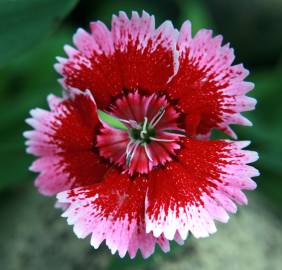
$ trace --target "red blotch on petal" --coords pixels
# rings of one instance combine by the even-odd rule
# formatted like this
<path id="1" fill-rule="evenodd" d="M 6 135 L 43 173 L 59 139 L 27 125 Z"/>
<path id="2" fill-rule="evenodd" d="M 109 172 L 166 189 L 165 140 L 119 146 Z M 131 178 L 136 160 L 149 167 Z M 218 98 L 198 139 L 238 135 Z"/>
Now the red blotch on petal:
<path id="1" fill-rule="evenodd" d="M 84 238 L 90 234 L 91 236 L 91 245 L 97 248 L 105 240 L 106 244 L 110 249 L 113 254 L 117 251 L 122 258 L 128 253 L 131 258 L 135 257 L 139 248 L 142 256 L 146 258 L 154 252 L 155 244 L 158 243 L 164 251 L 168 251 L 169 247 L 168 241 L 162 237 L 156 238 L 150 233 L 146 234 L 144 219 L 145 209 L 144 202 L 148 183 L 146 179 L 142 178 L 137 178 L 131 181 L 126 174 L 121 174 L 114 170 L 110 170 L 107 174 L 103 183 L 80 188 L 61 193 L 57 196 L 60 203 L 66 203 L 70 205 L 66 212 L 62 215 L 68 218 L 68 223 L 74 225 L 74 231 L 79 238 Z"/>
<path id="2" fill-rule="evenodd" d="M 52 195 L 63 190 L 75 187 L 86 185 L 100 181 L 107 170 L 107 166 L 101 162 L 100 158 L 95 152 L 94 148 L 96 127 L 99 121 L 96 110 L 96 105 L 94 100 L 90 93 L 83 93 L 76 90 L 72 90 L 67 99 L 60 99 L 51 95 L 48 100 L 51 108 L 51 112 L 38 109 L 31 111 L 32 118 L 26 120 L 35 130 L 24 133 L 27 138 L 28 152 L 39 157 L 31 167 L 32 170 L 40 173 L 36 181 L 36 185 L 43 194 Z"/>
<path id="3" fill-rule="evenodd" d="M 156 237 L 163 233 L 167 239 L 172 239 L 177 231 L 184 240 L 190 231 L 197 237 L 204 237 L 216 231 L 213 220 L 216 219 L 225 222 L 229 219 L 226 210 L 234 213 L 234 206 L 230 200 L 232 200 L 239 204 L 243 204 L 247 203 L 245 195 L 240 191 L 243 189 L 254 189 L 256 186 L 250 178 L 258 175 L 257 170 L 245 164 L 255 161 L 258 158 L 255 152 L 240 150 L 245 144 L 228 141 L 201 141 L 187 140 L 183 147 L 183 149 L 179 155 L 178 160 L 167 164 L 165 168 L 154 170 L 149 174 L 149 190 L 147 194 L 146 219 L 147 232 L 153 231 Z"/>

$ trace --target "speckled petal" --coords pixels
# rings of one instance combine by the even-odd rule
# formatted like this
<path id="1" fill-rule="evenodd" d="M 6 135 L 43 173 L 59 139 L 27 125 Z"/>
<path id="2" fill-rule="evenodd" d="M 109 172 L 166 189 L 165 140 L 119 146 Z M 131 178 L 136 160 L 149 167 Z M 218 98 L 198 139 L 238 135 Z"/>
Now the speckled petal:
<path id="1" fill-rule="evenodd" d="M 240 149 L 246 146 L 245 142 L 219 141 L 196 141 L 188 139 L 184 144 L 184 148 L 178 157 L 178 161 L 169 163 L 166 167 L 152 171 L 149 177 L 149 186 L 146 201 L 146 232 L 153 232 L 155 238 L 162 234 L 168 239 L 172 240 L 177 232 L 184 241 L 187 238 L 189 231 L 196 237 L 206 237 L 216 231 L 214 220 L 223 222 L 227 222 L 229 218 L 227 212 L 236 213 L 236 206 L 233 202 L 240 204 L 247 204 L 247 198 L 241 190 L 246 189 L 250 190 L 256 188 L 256 184 L 251 179 L 251 177 L 257 176 L 258 172 L 252 167 L 245 164 L 253 162 L 258 158 L 257 153 L 250 151 Z"/>
<path id="2" fill-rule="evenodd" d="M 93 151 L 96 126 L 99 122 L 96 110 L 96 104 L 90 92 L 82 92 L 73 89 L 69 92 L 69 96 L 64 99 L 51 95 L 47 98 L 51 111 L 39 109 L 30 110 L 32 118 L 27 119 L 27 123 L 32 126 L 35 130 L 25 132 L 24 135 L 27 139 L 27 152 L 38 157 L 33 163 L 30 169 L 35 172 L 39 173 L 35 183 L 41 193 L 48 195 L 53 195 L 63 190 L 96 182 L 101 180 L 107 168 L 100 160 L 97 154 Z"/>
<path id="3" fill-rule="evenodd" d="M 62 215 L 67 218 L 68 224 L 73 225 L 75 234 L 80 238 L 84 238 L 91 234 L 91 245 L 96 249 L 104 241 L 114 255 L 117 251 L 120 257 L 124 257 L 128 251 L 130 258 L 134 258 L 139 248 L 143 257 L 147 258 L 154 252 L 156 242 L 166 253 L 169 249 L 169 242 L 162 236 L 155 238 L 152 233 L 147 234 L 145 230 L 144 217 L 145 206 L 144 205 L 145 195 L 147 188 L 147 180 L 140 178 L 131 181 L 126 175 L 113 170 L 106 175 L 106 179 L 103 183 L 75 189 L 59 193 L 57 196 L 59 203 L 70 203 L 69 207 Z"/>
<path id="4" fill-rule="evenodd" d="M 228 44 L 222 45 L 223 36 L 218 36 L 212 37 L 212 30 L 201 29 L 193 38 L 191 34 L 191 23 L 188 21 L 182 25 L 179 35 L 177 46 L 179 53 L 179 70 L 170 83 L 167 91 L 176 98 L 179 98 L 180 105 L 187 115 L 186 120 L 187 130 L 190 135 L 201 138 L 208 138 L 210 135 L 210 131 L 214 128 L 222 130 L 235 139 L 236 135 L 229 126 L 230 124 L 251 125 L 251 123 L 239 113 L 246 111 L 253 110 L 256 104 L 256 100 L 244 95 L 253 89 L 254 84 L 249 82 L 243 81 L 249 73 L 242 64 L 236 65 L 232 65 L 235 57 L 233 50 Z"/>

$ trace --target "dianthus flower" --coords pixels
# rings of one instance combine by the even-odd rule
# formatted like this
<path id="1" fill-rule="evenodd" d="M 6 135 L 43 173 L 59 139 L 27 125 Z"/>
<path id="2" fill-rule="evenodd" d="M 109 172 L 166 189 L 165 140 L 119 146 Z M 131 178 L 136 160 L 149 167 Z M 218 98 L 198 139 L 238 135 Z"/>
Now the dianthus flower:
<path id="1" fill-rule="evenodd" d="M 65 211 L 63 215 L 70 225 L 74 225 L 74 232 L 80 239 L 91 235 L 91 245 L 96 249 L 104 241 L 113 254 L 117 251 L 122 258 L 127 252 L 132 259 L 139 249 L 144 258 L 150 256 L 154 251 L 156 242 L 166 253 L 169 249 L 169 240 L 174 240 L 181 244 L 191 232 L 196 238 L 208 236 L 216 231 L 214 220 L 228 222 L 228 212 L 236 213 L 236 203 L 240 205 L 248 203 L 242 189 L 251 190 L 256 188 L 256 184 L 251 178 L 258 175 L 258 171 L 247 164 L 257 159 L 257 153 L 241 149 L 247 146 L 248 142 L 224 140 L 209 140 L 212 128 L 220 130 L 237 139 L 229 124 L 251 125 L 249 121 L 239 113 L 254 109 L 256 101 L 244 95 L 253 88 L 253 84 L 244 80 L 249 72 L 241 65 L 232 65 L 234 58 L 233 50 L 227 45 L 222 46 L 222 36 L 213 37 L 210 30 L 202 29 L 192 38 L 190 21 L 186 21 L 178 32 L 168 20 L 155 29 L 154 17 L 143 12 L 141 17 L 134 11 L 130 20 L 123 11 L 117 16 L 113 16 L 111 31 L 100 21 L 90 23 L 90 33 L 79 28 L 73 38 L 75 48 L 65 45 L 66 58 L 59 57 L 55 68 L 62 76 L 61 83 L 64 89 L 64 97 L 48 96 L 50 111 L 39 109 L 31 110 L 31 117 L 27 121 L 35 130 L 24 133 L 27 139 L 27 152 L 39 157 L 31 166 L 32 171 L 40 173 L 35 183 L 41 193 L 45 195 L 57 195 L 58 203 Z M 113 126 L 113 119 L 120 125 Z M 112 120 L 107 121 L 105 115 Z"/>

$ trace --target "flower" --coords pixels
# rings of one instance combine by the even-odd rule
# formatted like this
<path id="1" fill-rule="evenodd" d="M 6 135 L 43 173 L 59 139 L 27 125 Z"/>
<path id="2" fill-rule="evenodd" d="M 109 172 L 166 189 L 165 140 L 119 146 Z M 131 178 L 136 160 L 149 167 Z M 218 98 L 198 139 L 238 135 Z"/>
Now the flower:
<path id="1" fill-rule="evenodd" d="M 257 185 L 251 178 L 259 175 L 258 171 L 247 164 L 258 159 L 257 152 L 242 150 L 250 142 L 223 140 L 209 140 L 212 129 L 222 130 L 232 137 L 237 138 L 229 124 L 251 125 L 249 121 L 239 113 L 254 109 L 256 101 L 244 95 L 253 88 L 253 84 L 244 80 L 249 72 L 241 65 L 232 65 L 235 56 L 228 44 L 222 46 L 222 36 L 212 37 L 212 31 L 202 29 L 192 39 L 190 22 L 186 21 L 178 32 L 168 20 L 156 29 L 153 17 L 144 12 L 141 17 L 134 11 L 130 20 L 123 11 L 117 16 L 113 16 L 111 32 L 101 21 L 90 23 L 91 34 L 79 28 L 73 38 L 76 49 L 65 45 L 68 58 L 59 57 L 55 68 L 62 76 L 61 83 L 64 88 L 64 97 L 48 96 L 50 111 L 39 109 L 31 110 L 31 117 L 26 121 L 35 129 L 24 134 L 27 139 L 27 152 L 39 157 L 31 166 L 31 170 L 39 173 L 35 183 L 41 193 L 47 195 L 57 195 L 58 205 L 65 210 L 63 214 L 70 225 L 74 225 L 74 232 L 81 239 L 91 234 L 91 245 L 96 249 L 104 240 L 113 253 L 118 252 L 122 258 L 127 254 L 133 259 L 139 248 L 144 258 L 153 254 L 156 242 L 166 253 L 169 249 L 169 240 L 175 240 L 181 245 L 190 232 L 196 237 L 206 237 L 216 231 L 214 220 L 228 222 L 228 212 L 236 213 L 237 205 L 247 204 L 247 199 L 242 190 L 253 190 Z M 117 127 L 105 118 L 105 111 L 107 116 L 118 122 Z"/>

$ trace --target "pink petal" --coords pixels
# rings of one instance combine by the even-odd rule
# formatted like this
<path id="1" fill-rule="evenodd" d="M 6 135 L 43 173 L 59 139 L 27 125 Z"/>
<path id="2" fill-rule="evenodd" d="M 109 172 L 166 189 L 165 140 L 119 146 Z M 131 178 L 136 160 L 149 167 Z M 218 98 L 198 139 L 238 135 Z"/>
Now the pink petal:
<path id="1" fill-rule="evenodd" d="M 106 107 L 110 100 L 110 96 L 118 94 L 122 89 L 122 83 L 117 60 L 114 51 L 114 47 L 111 33 L 103 23 L 99 22 L 94 22 L 90 24 L 91 34 L 80 28 L 73 37 L 77 50 L 67 45 L 64 47 L 65 51 L 69 58 L 67 59 L 58 58 L 59 62 L 60 63 L 55 65 L 55 69 L 63 76 L 63 80 L 61 82 L 62 86 L 67 89 L 72 88 L 77 88 L 84 91 L 88 89 L 92 92 L 99 107 Z"/>
<path id="2" fill-rule="evenodd" d="M 229 44 L 222 46 L 222 36 L 212 36 L 212 31 L 204 29 L 200 30 L 192 39 L 191 32 L 191 23 L 188 21 L 182 25 L 179 35 L 177 46 L 179 53 L 179 71 L 173 78 L 168 87 L 168 92 L 175 98 L 179 98 L 180 105 L 187 115 L 186 120 L 187 130 L 190 135 L 195 136 L 209 136 L 211 129 L 215 128 L 223 131 L 234 138 L 237 136 L 228 125 L 233 124 L 239 124 L 248 125 L 251 123 L 243 119 L 240 113 L 246 111 L 253 110 L 257 100 L 244 96 L 255 86 L 251 83 L 243 81 L 249 72 L 241 65 L 236 65 L 232 66 L 234 59 L 234 53 Z"/>
<path id="3" fill-rule="evenodd" d="M 139 178 L 132 181 L 125 175 L 113 170 L 108 172 L 104 183 L 74 189 L 60 193 L 57 196 L 59 203 L 69 203 L 70 205 L 63 215 L 67 220 L 70 225 L 74 225 L 74 231 L 79 238 L 84 238 L 91 234 L 91 245 L 96 249 L 105 240 L 106 244 L 113 254 L 117 251 L 122 258 L 128 253 L 131 258 L 135 257 L 139 248 L 144 259 L 148 257 L 154 252 L 156 242 L 165 251 L 169 251 L 169 245 L 167 240 L 162 237 L 156 238 L 151 234 L 145 233 L 144 214 L 144 201 L 147 188 L 147 180 Z"/>
<path id="4" fill-rule="evenodd" d="M 184 241 L 187 238 L 189 231 L 196 237 L 205 237 L 217 231 L 213 220 L 218 220 L 222 222 L 227 222 L 229 218 L 227 212 L 236 213 L 236 206 L 232 201 L 241 204 L 247 204 L 247 199 L 241 189 L 254 189 L 256 186 L 250 178 L 257 175 L 256 171 L 246 164 L 257 160 L 257 154 L 251 151 L 240 150 L 248 144 L 244 142 L 220 141 L 196 141 L 187 139 L 182 150 L 178 156 L 178 161 L 171 162 L 163 168 L 153 170 L 149 176 L 149 186 L 146 201 L 146 232 L 153 232 L 155 238 L 162 234 L 168 239 L 172 240 L 177 232 Z"/>
<path id="5" fill-rule="evenodd" d="M 31 118 L 26 121 L 35 129 L 24 133 L 27 140 L 27 152 L 39 157 L 32 165 L 30 169 L 35 172 L 39 173 L 35 183 L 41 193 L 48 195 L 52 195 L 69 188 L 91 184 L 101 180 L 108 167 L 101 163 L 99 156 L 93 151 L 95 135 L 95 131 L 98 120 L 95 101 L 89 92 L 84 93 L 77 90 L 71 90 L 67 99 L 63 99 L 50 95 L 48 101 L 51 111 L 47 111 L 40 109 L 31 110 Z"/>
<path id="6" fill-rule="evenodd" d="M 144 11 L 141 17 L 134 11 L 130 20 L 124 12 L 120 12 L 118 17 L 114 16 L 112 20 L 112 31 L 114 43 L 118 57 L 122 76 L 125 88 L 130 89 L 136 89 L 137 87 L 143 90 L 149 91 L 150 93 L 164 89 L 168 80 L 176 72 L 178 63 L 175 58 L 176 50 L 176 44 L 177 32 L 169 21 L 164 22 L 159 28 L 155 29 L 155 21 L 154 16 L 150 16 Z"/>
<path id="7" fill-rule="evenodd" d="M 178 62 L 176 46 L 177 36 L 177 32 L 169 21 L 165 21 L 157 30 L 155 27 L 154 17 L 143 11 L 141 18 L 135 11 L 132 15 L 130 20 L 124 12 L 120 12 L 118 16 L 113 16 L 111 33 L 103 23 L 99 22 L 93 22 L 90 24 L 91 34 L 82 29 L 78 29 L 73 39 L 77 50 L 69 46 L 65 46 L 65 50 L 69 58 L 65 59 L 61 57 L 57 58 L 59 63 L 55 64 L 55 69 L 64 77 L 60 84 L 67 89 L 71 87 L 77 88 L 83 90 L 89 89 L 94 95 L 98 105 L 101 109 L 106 108 L 110 101 L 110 96 L 115 96 L 125 89 L 130 90 L 140 89 L 148 93 L 152 93 L 160 90 L 164 90 L 168 81 L 176 72 L 178 68 Z"/>

